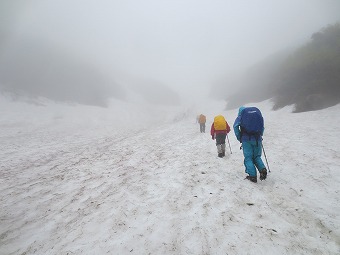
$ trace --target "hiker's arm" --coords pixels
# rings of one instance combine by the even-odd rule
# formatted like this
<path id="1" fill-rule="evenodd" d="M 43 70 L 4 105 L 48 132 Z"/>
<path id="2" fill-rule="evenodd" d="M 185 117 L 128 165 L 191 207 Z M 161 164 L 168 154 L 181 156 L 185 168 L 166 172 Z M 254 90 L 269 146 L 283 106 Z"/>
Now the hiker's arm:
<path id="1" fill-rule="evenodd" d="M 235 121 L 233 127 L 235 135 L 238 141 L 240 141 L 240 137 L 241 135 L 240 130 L 239 126 L 240 128 L 240 116 L 238 116 Z"/>
<path id="2" fill-rule="evenodd" d="M 213 139 L 214 139 L 215 131 L 214 126 L 214 122 L 211 127 L 211 133 L 210 131 L 212 138 Z"/>
<path id="3" fill-rule="evenodd" d="M 228 134 L 230 131 L 230 127 L 226 121 L 226 130 Z"/>

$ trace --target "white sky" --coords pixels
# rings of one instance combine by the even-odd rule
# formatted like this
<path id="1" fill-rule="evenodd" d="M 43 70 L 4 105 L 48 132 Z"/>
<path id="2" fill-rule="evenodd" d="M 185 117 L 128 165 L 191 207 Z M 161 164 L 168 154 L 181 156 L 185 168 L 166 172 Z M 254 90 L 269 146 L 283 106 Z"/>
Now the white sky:
<path id="1" fill-rule="evenodd" d="M 46 40 L 81 56 L 114 75 L 116 72 L 136 75 L 158 80 L 179 91 L 206 91 L 213 81 L 224 75 L 244 68 L 275 52 L 307 41 L 312 33 L 327 25 L 340 20 L 340 0 L 290 0 L 286 1 L 260 0 L 253 1 L 239 0 L 175 0 L 171 1 L 159 0 L 134 1 L 130 0 L 118 1 L 65 0 L 53 1 L 34 1 L 8 1 L 5 5 L 12 15 L 7 14 L 4 24 L 9 26 L 8 44 L 11 44 L 23 36 L 31 35 L 38 40 Z"/>

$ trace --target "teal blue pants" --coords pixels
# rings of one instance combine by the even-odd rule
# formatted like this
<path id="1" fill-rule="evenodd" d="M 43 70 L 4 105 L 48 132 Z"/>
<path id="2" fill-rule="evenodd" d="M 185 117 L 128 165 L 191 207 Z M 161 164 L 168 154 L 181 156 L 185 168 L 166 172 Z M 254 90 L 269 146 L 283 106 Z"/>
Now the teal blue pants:
<path id="1" fill-rule="evenodd" d="M 257 141 L 243 141 L 242 144 L 243 151 L 244 157 L 244 163 L 246 170 L 245 170 L 249 175 L 250 176 L 257 176 L 257 174 L 256 167 L 259 171 L 265 168 L 265 166 L 261 158 L 262 150 L 262 143 L 261 141 L 255 142 Z"/>

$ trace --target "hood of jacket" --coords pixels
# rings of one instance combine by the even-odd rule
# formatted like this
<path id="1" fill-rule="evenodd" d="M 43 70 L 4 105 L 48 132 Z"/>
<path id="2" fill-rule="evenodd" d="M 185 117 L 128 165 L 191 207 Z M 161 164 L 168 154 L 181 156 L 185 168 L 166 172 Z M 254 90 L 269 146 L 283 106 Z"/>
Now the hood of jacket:
<path id="1" fill-rule="evenodd" d="M 246 107 L 242 106 L 239 108 L 238 116 L 240 116 L 242 112 Z"/>

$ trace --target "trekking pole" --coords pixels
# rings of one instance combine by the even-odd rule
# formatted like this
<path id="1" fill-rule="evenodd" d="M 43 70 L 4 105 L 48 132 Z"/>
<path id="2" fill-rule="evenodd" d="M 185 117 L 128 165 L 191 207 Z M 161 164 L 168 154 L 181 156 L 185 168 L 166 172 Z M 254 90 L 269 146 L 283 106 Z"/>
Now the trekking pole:
<path id="1" fill-rule="evenodd" d="M 269 172 L 271 172 L 269 166 L 266 155 L 265 150 L 262 142 L 262 148 L 266 161 Z"/>
<path id="2" fill-rule="evenodd" d="M 232 152 L 229 140 L 228 135 L 227 133 L 227 137 L 230 150 L 231 154 L 232 154 Z"/>

